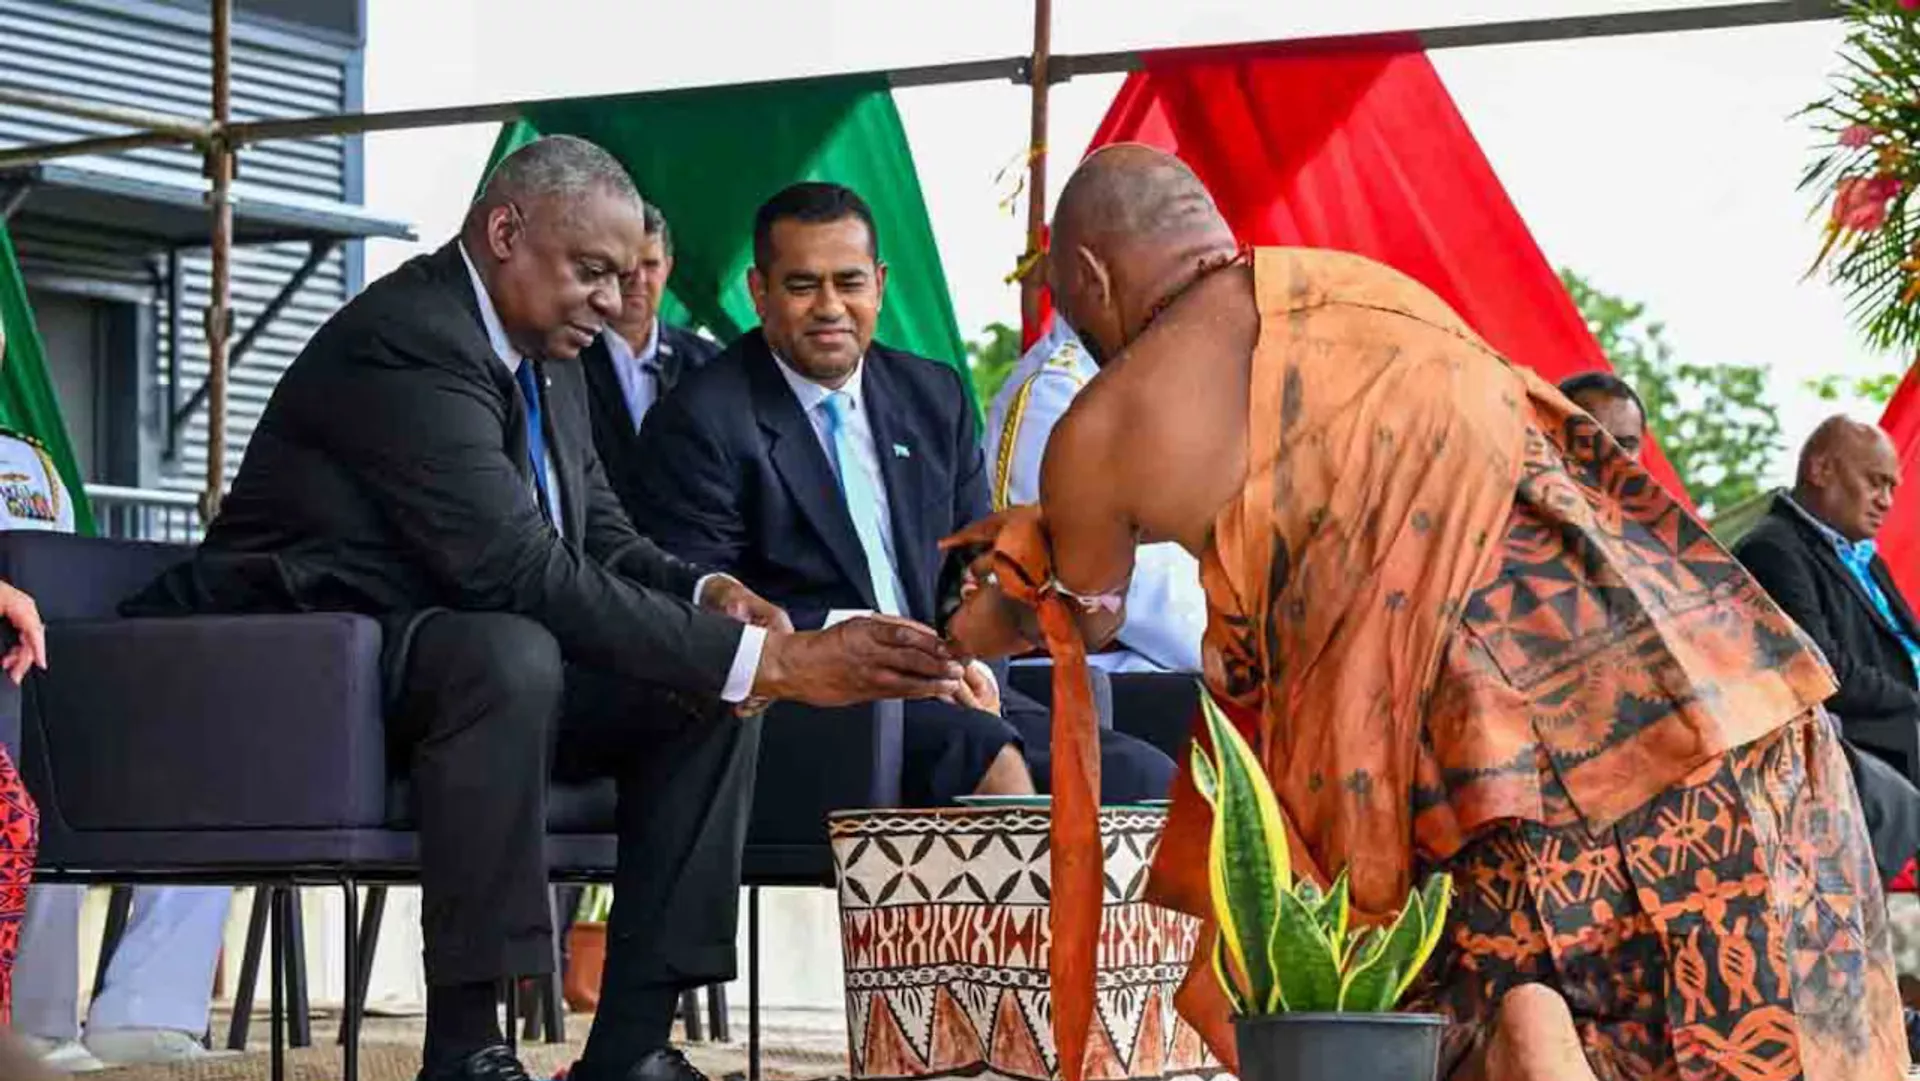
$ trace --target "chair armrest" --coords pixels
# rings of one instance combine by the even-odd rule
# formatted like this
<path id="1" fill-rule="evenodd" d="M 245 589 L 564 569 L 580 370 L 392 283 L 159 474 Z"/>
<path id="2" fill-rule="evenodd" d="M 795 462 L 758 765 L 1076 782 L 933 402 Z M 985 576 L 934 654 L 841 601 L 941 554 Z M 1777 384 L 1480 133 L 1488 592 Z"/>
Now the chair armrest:
<path id="1" fill-rule="evenodd" d="M 790 703 L 775 704 L 763 719 L 753 805 L 748 836 L 748 845 L 818 845 L 823 851 L 827 842 L 826 816 L 840 809 L 895 807 L 900 801 L 903 748 L 901 703 L 879 702 L 858 706 L 829 709 Z"/>
<path id="2" fill-rule="evenodd" d="M 1017 690 L 1051 710 L 1053 693 L 1052 684 L 1054 670 L 1051 662 L 1035 664 L 1015 664 L 1008 667 L 1008 682 Z M 1088 672 L 1094 707 L 1098 725 L 1101 729 L 1112 729 L 1115 725 L 1113 689 L 1108 672 L 1089 666 Z"/>
<path id="3" fill-rule="evenodd" d="M 49 626 L 49 669 L 30 680 L 24 702 L 24 765 L 29 785 L 42 810 L 77 830 L 163 830 L 379 826 L 384 819 L 386 770 L 379 661 L 381 637 L 377 622 L 351 613 L 66 621 Z"/>

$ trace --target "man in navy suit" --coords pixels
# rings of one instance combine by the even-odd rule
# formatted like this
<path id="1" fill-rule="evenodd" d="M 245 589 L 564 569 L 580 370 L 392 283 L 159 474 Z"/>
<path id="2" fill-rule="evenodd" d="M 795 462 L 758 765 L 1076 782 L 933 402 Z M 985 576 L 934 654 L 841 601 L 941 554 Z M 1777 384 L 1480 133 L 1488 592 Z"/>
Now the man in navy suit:
<path id="1" fill-rule="evenodd" d="M 950 366 L 879 345 L 872 340 L 887 278 L 871 213 L 857 194 L 839 185 L 802 182 L 774 196 L 755 217 L 755 263 L 748 280 L 762 322 L 656 405 L 639 439 L 636 513 L 665 550 L 732 573 L 787 610 L 797 627 L 819 627 L 854 612 L 873 611 L 934 625 L 943 602 L 940 539 L 992 511 L 985 461 L 961 376 Z M 904 796 L 915 804 L 936 805 L 973 791 L 1031 791 L 1031 772 L 1045 777 L 1050 723 L 1045 707 L 1007 687 L 982 665 L 954 700 L 907 703 Z M 1110 802 L 1161 797 L 1172 782 L 1171 760 L 1141 740 L 1103 731 L 1103 796 Z"/>
<path id="2" fill-rule="evenodd" d="M 673 389 L 685 373 L 699 367 L 719 353 L 720 345 L 687 329 L 670 325 L 659 318 L 659 308 L 675 263 L 671 230 L 660 210 L 649 202 L 644 209 L 645 238 L 634 273 L 622 283 L 622 311 L 579 356 L 588 385 L 593 439 L 611 485 L 630 515 L 634 506 L 635 458 L 638 431 L 649 408 Z"/>

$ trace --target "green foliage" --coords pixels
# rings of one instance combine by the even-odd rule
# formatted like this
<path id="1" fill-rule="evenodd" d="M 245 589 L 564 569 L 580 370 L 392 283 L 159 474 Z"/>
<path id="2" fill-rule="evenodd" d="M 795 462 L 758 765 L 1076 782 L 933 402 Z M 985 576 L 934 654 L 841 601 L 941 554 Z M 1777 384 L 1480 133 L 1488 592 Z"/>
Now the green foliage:
<path id="1" fill-rule="evenodd" d="M 1914 87 L 1920 83 L 1920 15 L 1896 0 L 1840 0 L 1835 6 L 1848 33 L 1827 96 L 1803 109 L 1820 141 L 1799 185 L 1830 209 L 1827 230 L 1815 266 L 1825 263 L 1833 280 L 1847 288 L 1853 319 L 1869 342 L 1879 348 L 1910 352 L 1920 347 L 1920 208 L 1911 197 L 1920 176 L 1920 158 L 1913 153 L 1920 133 L 1920 108 L 1915 105 Z"/>
<path id="2" fill-rule="evenodd" d="M 1451 900 L 1452 878 L 1438 873 L 1413 893 L 1391 927 L 1350 930 L 1350 886 L 1344 869 L 1328 891 L 1292 875 L 1288 840 L 1280 811 L 1258 758 L 1209 695 L 1203 692 L 1202 700 L 1215 753 L 1210 759 L 1197 742 L 1192 748 L 1192 772 L 1197 788 L 1215 812 L 1209 848 L 1209 881 L 1218 934 L 1213 960 L 1215 971 L 1238 1011 L 1246 1015 L 1285 1012 L 1384 1012 L 1395 1007 L 1437 946 Z"/>
<path id="3" fill-rule="evenodd" d="M 1884 405 L 1892 396 L 1904 376 L 1900 371 L 1859 377 L 1835 375 L 1829 375 L 1807 381 L 1804 386 L 1824 401 L 1831 402 L 1850 399 L 1873 405 Z"/>
<path id="4" fill-rule="evenodd" d="M 583 891 L 576 910 L 575 923 L 605 923 L 609 917 L 613 900 L 612 887 L 604 884 L 588 885 Z"/>
<path id="5" fill-rule="evenodd" d="M 976 399 L 984 408 L 992 402 L 1002 384 L 1018 362 L 1021 355 L 1019 330 L 996 321 L 984 329 L 982 339 L 971 342 L 966 345 L 968 370 L 976 392 Z"/>
<path id="6" fill-rule="evenodd" d="M 1649 428 L 1703 515 L 1709 517 L 1759 494 L 1775 455 L 1781 450 L 1781 426 L 1766 392 L 1765 369 L 1751 365 L 1700 365 L 1676 361 L 1665 338 L 1664 324 L 1648 319 L 1644 305 L 1601 291 L 1573 272 L 1563 269 L 1560 277 L 1618 376 L 1633 386 L 1646 404 Z"/>

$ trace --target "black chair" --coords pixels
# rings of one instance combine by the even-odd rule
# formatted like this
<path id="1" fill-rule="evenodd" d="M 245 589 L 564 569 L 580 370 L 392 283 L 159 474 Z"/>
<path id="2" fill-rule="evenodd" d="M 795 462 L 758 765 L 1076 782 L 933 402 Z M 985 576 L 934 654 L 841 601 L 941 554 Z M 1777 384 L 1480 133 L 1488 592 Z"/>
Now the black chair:
<path id="1" fill-rule="evenodd" d="M 48 625 L 50 668 L 17 689 L 0 685 L 0 734 L 19 732 L 21 770 L 43 816 L 38 877 L 48 881 L 252 884 L 262 887 L 254 909 L 278 946 L 270 951 L 273 1077 L 284 1077 L 285 1001 L 298 957 L 293 886 L 339 886 L 345 899 L 344 960 L 352 991 L 342 1021 L 346 1081 L 357 1081 L 357 1044 L 375 918 L 361 926 L 359 887 L 417 882 L 417 836 L 410 828 L 406 785 L 388 769 L 381 709 L 379 624 L 369 618 L 341 613 L 122 620 L 117 603 L 189 551 L 181 547 L 40 533 L 0 533 L 0 577 L 33 594 Z M 835 711 L 782 706 L 771 713 L 748 859 L 765 881 L 831 872 L 825 842 L 824 809 L 899 796 L 899 707 L 884 704 Z M 548 864 L 554 881 L 607 882 L 614 864 L 612 782 L 554 788 L 549 807 Z M 255 970 L 261 950 L 248 943 Z"/>
<path id="2" fill-rule="evenodd" d="M 1110 675 L 1114 725 L 1118 730 L 1145 740 L 1172 757 L 1176 764 L 1183 763 L 1194 719 L 1200 707 L 1200 676 L 1186 673 L 1121 673 Z"/>

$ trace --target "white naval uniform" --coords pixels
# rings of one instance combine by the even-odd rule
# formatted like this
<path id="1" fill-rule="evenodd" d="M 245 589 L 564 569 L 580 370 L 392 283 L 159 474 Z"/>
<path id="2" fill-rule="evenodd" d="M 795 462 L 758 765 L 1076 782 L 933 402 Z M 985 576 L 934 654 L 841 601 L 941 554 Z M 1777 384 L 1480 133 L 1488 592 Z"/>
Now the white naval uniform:
<path id="1" fill-rule="evenodd" d="M 1025 353 L 994 399 L 987 430 L 988 452 L 993 461 L 993 500 L 996 509 L 1039 501 L 1040 465 L 1050 433 L 1074 397 L 1098 369 L 1065 320 L 1056 316 L 1051 330 Z M 1091 665 L 1109 672 L 1201 672 L 1201 643 L 1207 619 L 1197 560 L 1175 543 L 1159 543 L 1139 547 L 1126 599 L 1126 620 L 1118 636 L 1119 648 L 1088 657 Z"/>

